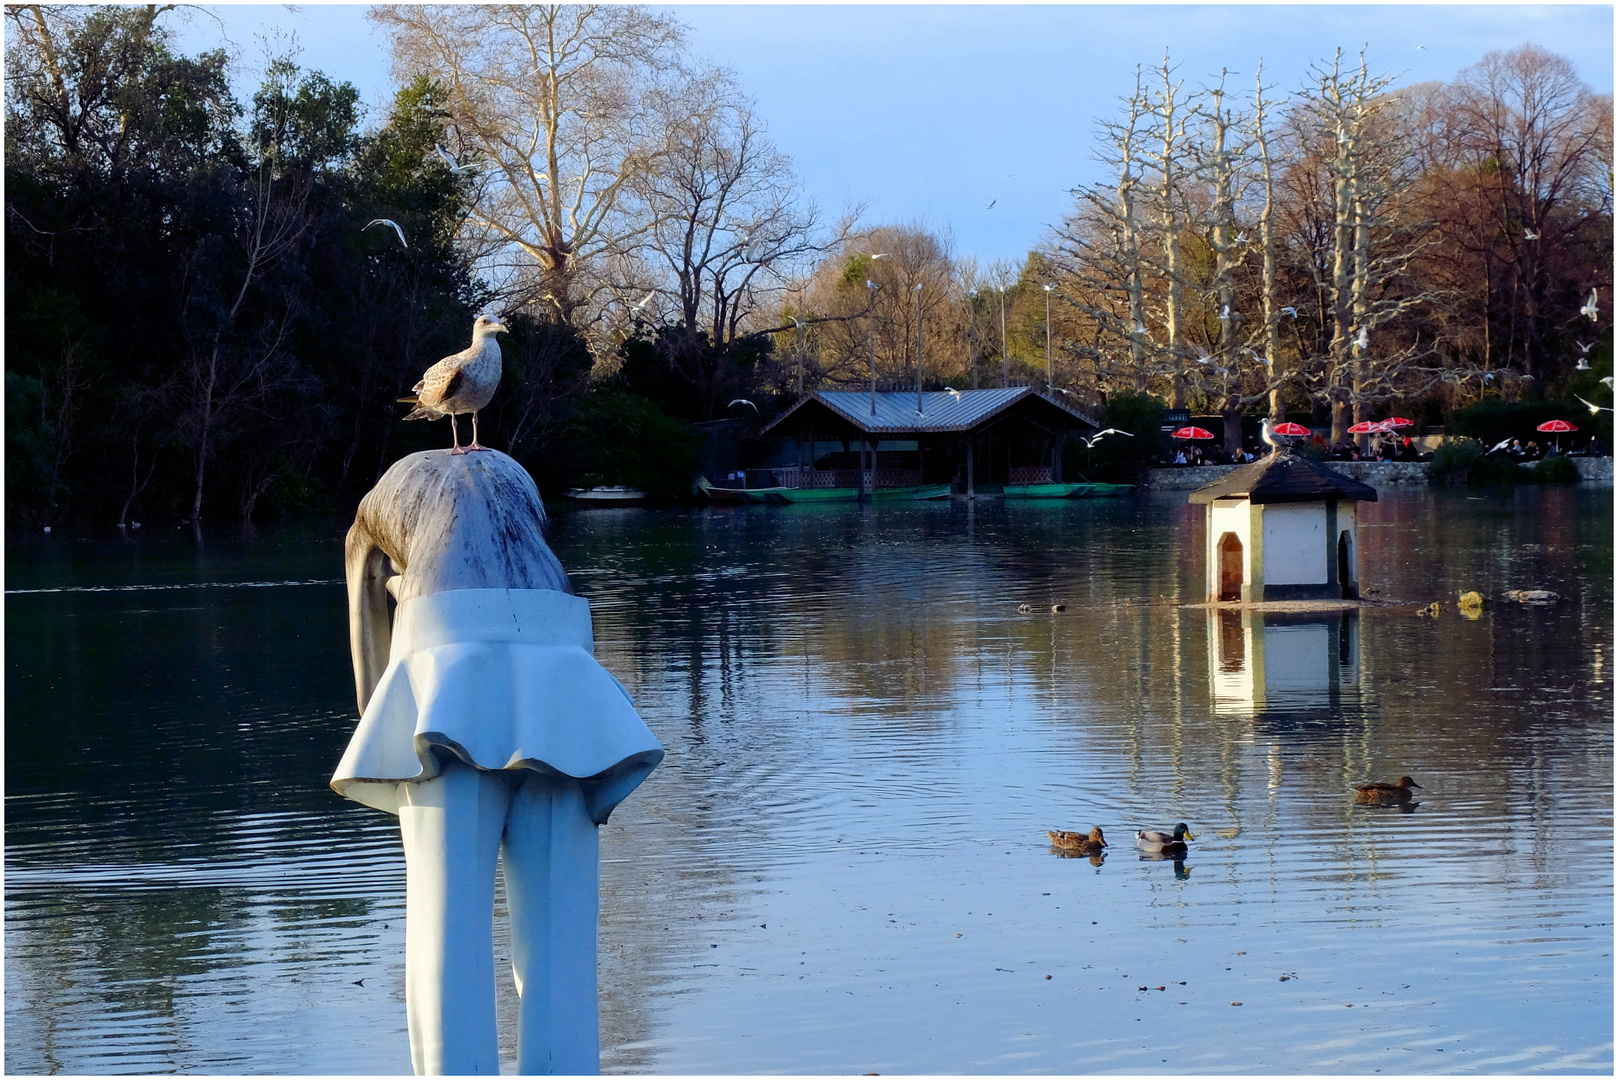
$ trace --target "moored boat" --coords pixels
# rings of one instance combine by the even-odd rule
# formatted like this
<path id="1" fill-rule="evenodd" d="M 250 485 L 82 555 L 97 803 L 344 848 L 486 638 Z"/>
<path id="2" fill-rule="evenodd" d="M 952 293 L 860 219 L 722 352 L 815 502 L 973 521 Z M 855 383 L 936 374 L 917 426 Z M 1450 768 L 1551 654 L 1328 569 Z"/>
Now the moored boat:
<path id="1" fill-rule="evenodd" d="M 869 497 L 874 500 L 930 500 L 947 498 L 951 492 L 951 485 L 947 483 L 940 484 L 918 485 L 874 490 Z"/>
<path id="2" fill-rule="evenodd" d="M 773 490 L 774 501 L 793 503 L 805 503 L 859 501 L 859 491 L 855 488 L 782 488 Z"/>
<path id="3" fill-rule="evenodd" d="M 570 488 L 564 493 L 568 499 L 587 503 L 603 505 L 624 504 L 639 502 L 647 499 L 647 492 L 622 485 L 607 485 L 588 488 Z"/>

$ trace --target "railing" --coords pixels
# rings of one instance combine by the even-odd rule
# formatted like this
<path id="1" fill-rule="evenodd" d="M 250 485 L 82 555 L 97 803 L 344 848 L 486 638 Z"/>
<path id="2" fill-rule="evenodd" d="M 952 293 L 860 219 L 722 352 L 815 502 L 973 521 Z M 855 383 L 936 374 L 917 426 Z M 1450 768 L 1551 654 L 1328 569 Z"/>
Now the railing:
<path id="1" fill-rule="evenodd" d="M 1042 466 L 1010 467 L 1009 472 L 1008 484 L 1014 486 L 1051 483 L 1052 479 L 1051 466 L 1047 465 Z"/>

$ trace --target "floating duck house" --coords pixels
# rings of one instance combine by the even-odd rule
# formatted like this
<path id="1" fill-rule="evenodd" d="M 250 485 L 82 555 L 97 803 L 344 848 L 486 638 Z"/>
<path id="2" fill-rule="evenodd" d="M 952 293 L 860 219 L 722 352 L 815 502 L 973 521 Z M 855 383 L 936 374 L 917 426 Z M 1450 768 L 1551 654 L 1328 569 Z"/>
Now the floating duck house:
<path id="1" fill-rule="evenodd" d="M 1356 502 L 1377 500 L 1376 489 L 1283 450 L 1191 492 L 1190 503 L 1207 505 L 1206 556 L 1208 602 L 1251 602 L 1358 598 L 1359 588 Z"/>

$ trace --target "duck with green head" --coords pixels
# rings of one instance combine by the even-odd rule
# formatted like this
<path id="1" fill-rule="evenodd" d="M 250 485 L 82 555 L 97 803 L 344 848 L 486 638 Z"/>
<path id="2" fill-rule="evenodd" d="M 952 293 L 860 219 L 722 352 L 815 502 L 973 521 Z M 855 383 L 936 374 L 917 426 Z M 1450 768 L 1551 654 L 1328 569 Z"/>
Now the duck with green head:
<path id="1" fill-rule="evenodd" d="M 1185 822 L 1176 824 L 1172 833 L 1156 830 L 1144 830 L 1137 832 L 1137 847 L 1144 851 L 1166 853 L 1183 853 L 1187 851 L 1187 840 L 1195 839 Z"/>

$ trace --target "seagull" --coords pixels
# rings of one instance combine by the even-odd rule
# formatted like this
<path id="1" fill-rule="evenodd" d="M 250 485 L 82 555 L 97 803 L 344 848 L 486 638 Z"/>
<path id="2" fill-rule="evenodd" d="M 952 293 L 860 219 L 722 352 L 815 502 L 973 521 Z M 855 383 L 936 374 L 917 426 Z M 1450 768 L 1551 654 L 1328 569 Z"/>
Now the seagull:
<path id="1" fill-rule="evenodd" d="M 1608 376 L 1603 378 L 1599 381 L 1607 386 L 1609 390 L 1613 389 L 1614 383 L 1614 376 Z"/>
<path id="2" fill-rule="evenodd" d="M 1524 239 L 1531 241 L 1540 239 L 1539 233 L 1524 228 Z"/>
<path id="3" fill-rule="evenodd" d="M 891 253 L 881 253 L 877 254 L 871 254 L 870 257 L 873 260 L 889 257 Z"/>
<path id="4" fill-rule="evenodd" d="M 452 174 L 456 174 L 467 171 L 475 171 L 480 169 L 481 165 L 475 163 L 457 164 L 453 156 L 440 146 L 435 146 L 435 151 L 445 162 L 449 166 L 449 170 Z"/>
<path id="5" fill-rule="evenodd" d="M 1194 346 L 1195 357 L 1198 363 L 1207 364 L 1212 360 L 1211 356 L 1205 349 L 1200 346 Z"/>
<path id="6" fill-rule="evenodd" d="M 1100 431 L 1090 438 L 1079 436 L 1080 440 L 1084 442 L 1087 448 L 1091 448 L 1104 437 L 1110 434 L 1115 434 L 1133 437 L 1132 433 L 1114 428 L 1108 428 Z"/>
<path id="7" fill-rule="evenodd" d="M 1140 320 L 1135 320 L 1133 323 L 1133 332 L 1137 334 L 1145 334 L 1148 330 Z"/>
<path id="8" fill-rule="evenodd" d="M 1580 313 L 1589 317 L 1592 322 L 1598 321 L 1599 312 L 1598 303 L 1598 294 L 1596 289 L 1592 289 L 1591 296 L 1584 306 L 1580 309 Z"/>
<path id="9" fill-rule="evenodd" d="M 1279 434 L 1272 429 L 1269 418 L 1265 416 L 1261 425 L 1261 438 L 1263 442 L 1272 447 L 1272 453 L 1296 445 L 1298 440 L 1293 437 Z"/>
<path id="10" fill-rule="evenodd" d="M 961 392 L 951 387 L 947 386 L 943 389 L 952 395 L 958 403 L 961 399 Z"/>
<path id="11" fill-rule="evenodd" d="M 1485 455 L 1495 453 L 1508 447 L 1514 440 L 1509 436 L 1501 440 L 1487 451 Z"/>
<path id="12" fill-rule="evenodd" d="M 1598 415 L 1602 411 L 1612 412 L 1614 409 L 1597 405 L 1589 402 L 1578 395 L 1573 396 L 1588 408 L 1592 416 Z"/>
<path id="13" fill-rule="evenodd" d="M 997 202 L 997 197 L 988 204 L 985 209 L 993 209 Z"/>
<path id="14" fill-rule="evenodd" d="M 1238 244 L 1243 244 L 1247 242 L 1247 237 L 1245 231 L 1240 231 L 1237 235 L 1234 242 Z"/>
<path id="15" fill-rule="evenodd" d="M 402 229 L 397 223 L 390 219 L 374 219 L 362 228 L 362 232 L 378 225 L 386 225 L 391 227 L 395 231 L 404 247 L 408 248 L 408 243 Z"/>
<path id="16" fill-rule="evenodd" d="M 748 399 L 744 398 L 738 398 L 730 401 L 727 407 L 733 407 L 739 404 L 744 404 L 753 408 L 755 412 L 759 411 L 757 405 Z"/>
<path id="17" fill-rule="evenodd" d="M 1284 306 L 1279 310 L 1284 314 L 1294 318 L 1297 318 L 1297 313 L 1294 307 L 1290 306 Z"/>
<path id="18" fill-rule="evenodd" d="M 1354 341 L 1354 345 L 1360 349 L 1364 349 L 1368 347 L 1368 329 L 1362 326 Z"/>
<path id="19" fill-rule="evenodd" d="M 1222 313 L 1218 317 L 1219 321 L 1228 321 L 1231 317 L 1229 305 L 1228 304 L 1223 307 Z"/>
<path id="20" fill-rule="evenodd" d="M 655 296 L 655 290 L 648 293 L 642 300 L 632 306 L 632 310 L 638 311 L 645 307 Z"/>
<path id="21" fill-rule="evenodd" d="M 451 454 L 460 454 L 488 449 L 478 444 L 477 429 L 477 414 L 491 399 L 501 379 L 502 369 L 501 350 L 493 334 L 510 332 L 502 322 L 489 316 L 479 316 L 474 324 L 472 344 L 465 350 L 445 358 L 430 367 L 414 388 L 412 396 L 396 399 L 417 406 L 404 420 L 426 419 L 433 420 L 447 415 L 451 418 L 453 446 Z M 455 415 L 472 412 L 473 441 L 463 449 L 459 444 Z"/>
<path id="22" fill-rule="evenodd" d="M 1580 342 L 1575 342 L 1581 353 L 1588 354 L 1589 350 L 1592 348 L 1594 343 L 1588 344 Z"/>
<path id="23" fill-rule="evenodd" d="M 1587 359 L 1581 357 L 1576 363 L 1575 370 L 1584 371 L 1590 370 L 1590 366 Z"/>

